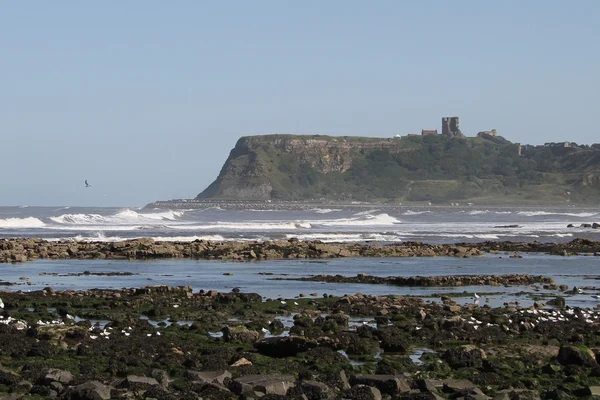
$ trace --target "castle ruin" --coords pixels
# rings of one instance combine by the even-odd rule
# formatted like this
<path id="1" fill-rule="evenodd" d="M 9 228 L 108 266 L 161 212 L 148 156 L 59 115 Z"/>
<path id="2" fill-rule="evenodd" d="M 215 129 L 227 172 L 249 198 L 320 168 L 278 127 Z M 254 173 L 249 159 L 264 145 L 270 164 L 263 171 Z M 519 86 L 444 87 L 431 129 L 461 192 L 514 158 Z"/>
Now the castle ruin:
<path id="1" fill-rule="evenodd" d="M 442 135 L 449 137 L 454 137 L 463 138 L 465 137 L 459 128 L 459 117 L 442 117 Z"/>

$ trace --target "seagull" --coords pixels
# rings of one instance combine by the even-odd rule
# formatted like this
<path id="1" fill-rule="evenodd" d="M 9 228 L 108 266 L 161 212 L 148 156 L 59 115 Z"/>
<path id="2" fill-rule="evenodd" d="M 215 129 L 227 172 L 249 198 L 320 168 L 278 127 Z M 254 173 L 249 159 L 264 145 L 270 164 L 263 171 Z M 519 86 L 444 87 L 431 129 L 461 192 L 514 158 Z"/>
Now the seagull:
<path id="1" fill-rule="evenodd" d="M 476 293 L 474 293 L 474 297 L 475 299 L 479 299 L 481 297 Z"/>
<path id="2" fill-rule="evenodd" d="M 89 181 L 85 180 L 85 187 L 91 187 L 91 185 L 87 182 Z"/>
<path id="3" fill-rule="evenodd" d="M 591 297 L 595 299 L 600 299 L 600 295 L 592 295 Z"/>
<path id="4" fill-rule="evenodd" d="M 4 309 L 4 304 L 1 298 L 0 300 L 0 309 Z"/>

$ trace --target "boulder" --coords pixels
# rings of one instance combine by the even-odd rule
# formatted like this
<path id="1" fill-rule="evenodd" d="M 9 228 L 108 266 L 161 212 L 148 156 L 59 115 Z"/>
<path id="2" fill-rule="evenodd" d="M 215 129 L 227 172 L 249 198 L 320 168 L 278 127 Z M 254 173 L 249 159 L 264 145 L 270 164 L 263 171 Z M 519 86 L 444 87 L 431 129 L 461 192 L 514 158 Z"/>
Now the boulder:
<path id="1" fill-rule="evenodd" d="M 310 381 L 305 381 L 294 387 L 289 389 L 287 395 L 292 396 L 305 395 L 308 400 L 323 400 L 331 398 L 333 394 L 333 390 L 328 386 L 326 384 L 314 381 L 308 380 Z"/>
<path id="2" fill-rule="evenodd" d="M 375 387 L 368 386 L 364 385 L 357 385 L 345 391 L 342 397 L 343 399 L 354 400 L 381 400 L 382 396 L 379 390 Z"/>
<path id="3" fill-rule="evenodd" d="M 284 357 L 295 356 L 299 353 L 305 352 L 318 346 L 318 342 L 299 336 L 290 336 L 286 337 L 274 337 L 262 339 L 254 343 L 254 346 L 261 354 L 273 357 Z"/>
<path id="4" fill-rule="evenodd" d="M 410 385 L 403 379 L 394 375 L 356 375 L 351 377 L 350 383 L 353 385 L 365 385 L 378 388 L 381 393 L 391 395 L 408 392 L 411 390 Z"/>
<path id="5" fill-rule="evenodd" d="M 153 386 L 159 385 L 159 382 L 155 378 L 140 376 L 132 375 L 128 375 L 125 380 L 121 381 L 120 387 L 130 389 L 140 390 L 145 390 Z"/>
<path id="6" fill-rule="evenodd" d="M 256 391 L 266 394 L 286 395 L 288 389 L 295 385 L 295 377 L 288 375 L 247 375 L 233 380 L 230 384 L 230 390 L 238 395 L 249 392 Z"/>
<path id="7" fill-rule="evenodd" d="M 193 371 L 189 370 L 185 372 L 185 377 L 192 380 L 201 382 L 206 383 L 217 383 L 221 385 L 226 385 L 226 379 L 231 379 L 232 375 L 229 371 L 225 370 L 215 371 Z"/>
<path id="8" fill-rule="evenodd" d="M 488 358 L 482 349 L 472 345 L 465 345 L 453 349 L 449 349 L 442 355 L 442 359 L 448 363 L 454 369 L 458 368 L 469 367 L 480 368 L 482 365 L 482 360 Z"/>
<path id="9" fill-rule="evenodd" d="M 473 389 L 477 386 L 472 382 L 468 380 L 464 379 L 457 379 L 453 380 L 447 380 L 443 382 L 443 392 L 454 392 Z"/>
<path id="10" fill-rule="evenodd" d="M 48 384 L 54 382 L 58 382 L 62 384 L 69 384 L 74 378 L 73 374 L 69 371 L 57 369 L 49 369 L 44 377 L 44 381 Z"/>
<path id="11" fill-rule="evenodd" d="M 565 365 L 577 365 L 589 367 L 593 367 L 598 365 L 595 358 L 595 355 L 592 350 L 584 346 L 572 346 L 561 346 L 558 353 L 557 360 L 560 364 Z"/>
<path id="12" fill-rule="evenodd" d="M 65 393 L 64 398 L 68 400 L 107 400 L 111 398 L 111 389 L 107 386 L 98 381 L 89 381 L 82 384 L 72 387 L 68 388 Z"/>
<path id="13" fill-rule="evenodd" d="M 259 332 L 252 330 L 250 330 L 243 326 L 229 327 L 227 326 L 222 329 L 223 337 L 225 341 L 237 341 L 247 343 L 253 343 L 257 341 L 260 336 Z"/>

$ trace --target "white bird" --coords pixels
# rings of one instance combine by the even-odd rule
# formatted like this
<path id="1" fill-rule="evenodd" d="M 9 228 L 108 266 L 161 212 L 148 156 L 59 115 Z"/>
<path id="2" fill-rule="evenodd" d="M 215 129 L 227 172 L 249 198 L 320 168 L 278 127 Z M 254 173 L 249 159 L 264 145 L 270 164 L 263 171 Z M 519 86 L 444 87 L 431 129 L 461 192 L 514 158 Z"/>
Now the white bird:
<path id="1" fill-rule="evenodd" d="M 180 306 L 178 304 L 174 304 L 173 307 L 173 308 L 177 308 Z"/>
<path id="2" fill-rule="evenodd" d="M 160 332 L 156 332 L 156 335 L 159 336 L 162 334 Z"/>
<path id="3" fill-rule="evenodd" d="M 591 297 L 595 299 L 600 299 L 600 295 L 592 295 Z"/>
<path id="4" fill-rule="evenodd" d="M 264 327 L 260 329 L 262 330 L 261 331 L 264 333 L 270 332 L 265 328 Z"/>
<path id="5" fill-rule="evenodd" d="M 294 305 L 299 305 L 299 303 L 295 302 L 294 301 Z"/>
<path id="6" fill-rule="evenodd" d="M 281 304 L 286 304 L 286 301 L 281 300 Z"/>
<path id="7" fill-rule="evenodd" d="M 474 293 L 474 297 L 475 299 L 479 299 L 481 297 L 476 293 Z"/>
<path id="8" fill-rule="evenodd" d="M 0 300 L 0 309 L 4 309 L 4 304 L 1 298 Z"/>

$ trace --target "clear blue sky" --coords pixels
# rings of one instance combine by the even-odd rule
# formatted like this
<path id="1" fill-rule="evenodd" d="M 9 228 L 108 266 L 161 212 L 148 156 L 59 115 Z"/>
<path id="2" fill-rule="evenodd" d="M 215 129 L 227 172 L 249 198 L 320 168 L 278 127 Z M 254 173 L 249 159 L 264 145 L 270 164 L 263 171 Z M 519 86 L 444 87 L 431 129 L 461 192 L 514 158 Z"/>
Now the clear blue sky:
<path id="1" fill-rule="evenodd" d="M 2 173 L 0 205 L 57 205 L 140 206 L 158 199 L 193 198 L 215 178 L 239 136 L 270 133 L 390 136 L 441 128 L 441 116 L 460 116 L 462 132 L 470 136 L 493 127 L 511 141 L 534 144 L 564 140 L 586 143 L 598 142 L 598 111 L 600 107 L 600 2 L 596 0 L 564 1 L 534 0 L 388 1 L 314 0 L 300 1 L 105 1 L 14 1 L 0 4 L 0 166 Z M 94 187 L 83 189 L 83 180 L 88 179 Z"/>

